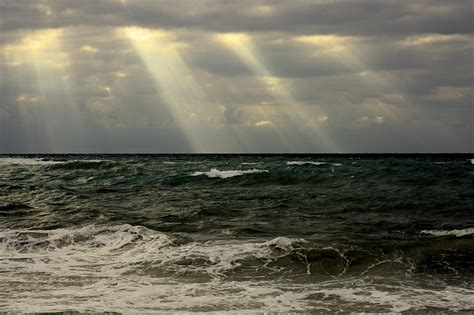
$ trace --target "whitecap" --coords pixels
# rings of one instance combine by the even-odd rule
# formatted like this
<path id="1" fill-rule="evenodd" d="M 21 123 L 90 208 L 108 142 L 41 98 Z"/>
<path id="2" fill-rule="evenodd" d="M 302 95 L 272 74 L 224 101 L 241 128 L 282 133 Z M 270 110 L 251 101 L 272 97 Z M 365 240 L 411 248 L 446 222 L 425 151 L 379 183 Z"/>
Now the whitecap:
<path id="1" fill-rule="evenodd" d="M 437 236 L 451 236 L 460 237 L 474 234 L 474 228 L 465 228 L 467 229 L 443 230 L 422 230 L 421 233 L 423 234 L 427 234 Z"/>
<path id="2" fill-rule="evenodd" d="M 217 241 L 209 241 L 204 243 L 192 242 L 186 243 L 178 242 L 175 237 L 141 226 L 135 226 L 127 224 L 111 226 L 93 224 L 78 228 L 70 229 L 63 228 L 52 230 L 11 230 L 7 229 L 0 232 L 0 267 L 8 267 L 18 271 L 29 267 L 20 260 L 30 259 L 35 265 L 35 271 L 58 276 L 66 276 L 71 274 L 72 270 L 81 270 L 89 275 L 104 276 L 117 276 L 130 272 L 141 264 L 154 264 L 162 266 L 168 270 L 191 269 L 213 276 L 219 275 L 238 266 L 241 259 L 260 258 L 270 259 L 274 258 L 274 249 L 279 249 L 279 257 L 282 253 L 289 253 L 299 244 L 306 242 L 305 240 L 280 237 L 264 242 L 246 242 L 224 243 Z M 211 263 L 202 265 L 186 266 L 179 262 L 190 259 L 203 259 Z"/>
<path id="3" fill-rule="evenodd" d="M 204 175 L 210 178 L 229 178 L 237 176 L 240 176 L 248 174 L 267 173 L 268 173 L 268 170 L 257 169 L 241 170 L 221 170 L 223 171 L 213 168 L 208 172 L 195 172 L 190 176 L 200 176 Z"/>
<path id="4" fill-rule="evenodd" d="M 109 160 L 90 159 L 68 160 L 59 161 L 55 160 L 46 160 L 42 158 L 0 158 L 0 165 L 37 165 L 50 165 L 63 164 L 79 162 L 88 163 L 99 163 L 109 161 Z"/>
<path id="5" fill-rule="evenodd" d="M 96 163 L 107 162 L 111 160 L 107 160 L 91 159 L 80 159 L 82 160 L 77 160 L 67 161 L 70 162 L 81 162 Z"/>
<path id="6" fill-rule="evenodd" d="M 306 161 L 289 161 L 285 164 L 290 165 L 299 165 L 297 166 L 306 165 L 317 165 L 315 166 L 323 165 L 327 165 L 340 166 L 343 164 L 337 163 L 322 162 Z"/>
<path id="7" fill-rule="evenodd" d="M 438 289 L 419 288 L 416 283 L 375 284 L 362 278 L 336 279 L 314 283 L 260 279 L 256 277 L 231 282 L 226 276 L 227 272 L 243 266 L 246 259 L 256 259 L 269 262 L 280 257 L 293 254 L 306 240 L 281 237 L 266 241 L 246 240 L 213 240 L 205 242 L 182 241 L 172 236 L 145 227 L 123 224 L 114 226 L 98 225 L 50 230 L 0 230 L 0 270 L 8 270 L 2 276 L 0 291 L 7 302 L 0 305 L 0 312 L 105 312 L 109 311 L 131 313 L 213 311 L 217 313 L 226 312 L 240 313 L 253 312 L 283 313 L 320 311 L 333 312 L 344 310 L 391 312 L 413 311 L 434 308 L 442 308 L 452 311 L 470 310 L 474 304 L 473 289 L 458 287 L 445 287 Z M 195 271 L 200 274 L 197 281 L 191 276 Z M 211 276 L 212 281 L 203 281 L 205 275 Z M 267 264 L 260 268 L 274 268 Z M 186 281 L 175 275 L 186 276 Z"/>
<path id="8" fill-rule="evenodd" d="M 35 158 L 0 158 L 0 166 L 1 164 L 8 165 L 46 165 L 59 164 L 63 164 L 67 162 L 63 161 L 56 161 L 46 160 Z"/>

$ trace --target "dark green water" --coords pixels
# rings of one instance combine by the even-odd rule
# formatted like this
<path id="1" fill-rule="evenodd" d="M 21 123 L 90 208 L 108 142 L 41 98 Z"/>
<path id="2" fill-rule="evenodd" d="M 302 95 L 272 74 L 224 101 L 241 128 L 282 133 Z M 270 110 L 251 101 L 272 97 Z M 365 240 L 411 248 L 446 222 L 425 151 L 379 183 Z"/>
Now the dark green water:
<path id="1" fill-rule="evenodd" d="M 406 311 L 433 312 L 474 311 L 474 174 L 473 155 L 99 155 L 40 155 L 34 156 L 0 156 L 0 311 L 27 311 L 208 312 L 401 312 Z"/>

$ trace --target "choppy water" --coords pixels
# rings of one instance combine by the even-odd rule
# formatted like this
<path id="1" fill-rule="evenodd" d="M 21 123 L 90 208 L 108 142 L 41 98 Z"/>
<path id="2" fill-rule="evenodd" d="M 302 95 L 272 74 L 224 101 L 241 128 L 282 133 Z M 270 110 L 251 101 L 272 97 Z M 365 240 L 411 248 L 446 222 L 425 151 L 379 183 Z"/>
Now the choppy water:
<path id="1" fill-rule="evenodd" d="M 183 312 L 196 311 L 333 312 L 474 311 L 474 167 L 471 155 L 301 155 L 57 155 L 53 156 L 0 156 L 0 311 L 26 312 L 49 311 Z"/>

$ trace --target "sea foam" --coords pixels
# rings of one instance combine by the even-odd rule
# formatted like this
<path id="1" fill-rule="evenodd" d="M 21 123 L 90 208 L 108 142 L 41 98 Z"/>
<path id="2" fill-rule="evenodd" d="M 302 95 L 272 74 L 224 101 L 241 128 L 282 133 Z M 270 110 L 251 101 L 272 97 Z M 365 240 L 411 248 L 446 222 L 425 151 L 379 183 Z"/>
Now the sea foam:
<path id="1" fill-rule="evenodd" d="M 460 287 L 420 288 L 413 284 L 402 282 L 374 284 L 371 279 L 357 278 L 330 278 L 315 285 L 304 281 L 280 281 L 277 276 L 271 281 L 259 277 L 259 270 L 250 268 L 248 260 L 261 261 L 260 268 L 276 274 L 281 266 L 272 266 L 271 262 L 281 258 L 296 256 L 305 240 L 281 237 L 265 241 L 250 240 L 223 242 L 219 240 L 211 240 L 204 242 L 186 241 L 145 227 L 124 224 L 112 226 L 90 225 L 78 228 L 67 228 L 52 230 L 31 230 L 21 229 L 0 231 L 0 270 L 7 270 L 0 283 L 0 291 L 7 296 L 16 297 L 0 305 L 0 311 L 11 312 L 64 312 L 68 311 L 89 312 L 192 312 L 259 312 L 282 313 L 317 311 L 335 312 L 341 309 L 364 311 L 398 312 L 438 308 L 454 311 L 470 310 L 474 306 L 473 289 Z M 228 281 L 229 271 L 240 269 L 249 269 L 249 277 L 236 281 Z M 199 281 L 190 281 L 197 272 Z"/>
<path id="2" fill-rule="evenodd" d="M 48 160 L 46 160 L 38 158 L 0 158 L 0 165 L 48 165 L 65 164 L 78 162 L 91 163 L 98 163 L 107 161 L 108 160 L 90 159 L 70 160 L 66 161 Z"/>
<path id="3" fill-rule="evenodd" d="M 297 166 L 306 165 L 317 165 L 315 166 L 323 165 L 327 165 L 340 166 L 343 164 L 337 163 L 320 162 L 308 161 L 289 161 L 285 164 L 290 165 L 299 165 Z"/>
<path id="4" fill-rule="evenodd" d="M 210 241 L 202 243 L 196 242 L 184 242 L 172 236 L 141 226 L 123 224 L 111 226 L 89 225 L 72 229 L 63 228 L 52 230 L 11 230 L 7 229 L 0 232 L 0 267 L 19 271 L 23 268 L 28 268 L 29 263 L 25 265 L 24 260 L 28 258 L 30 263 L 35 263 L 35 271 L 64 277 L 80 269 L 90 275 L 115 276 L 126 274 L 138 268 L 143 270 L 143 264 L 160 266 L 169 271 L 192 270 L 213 276 L 217 276 L 225 272 L 236 268 L 241 260 L 254 258 L 261 259 L 271 259 L 287 255 L 306 240 L 280 237 L 264 242 L 249 242 L 223 243 Z M 208 261 L 204 264 L 185 264 L 191 260 Z M 275 257 L 275 249 L 279 251 Z"/>
<path id="5" fill-rule="evenodd" d="M 59 164 L 63 164 L 67 162 L 59 161 L 49 161 L 41 159 L 33 158 L 0 158 L 0 165 L 4 164 L 5 165 L 46 165 Z"/>
<path id="6" fill-rule="evenodd" d="M 267 173 L 268 173 L 268 170 L 261 169 L 239 170 L 219 170 L 215 168 L 213 168 L 208 172 L 199 172 L 197 171 L 190 175 L 195 176 L 200 176 L 204 175 L 210 178 L 229 178 L 237 176 L 240 176 L 248 174 Z"/>
<path id="7" fill-rule="evenodd" d="M 427 234 L 437 236 L 451 236 L 460 237 L 474 234 L 474 228 L 465 228 L 467 229 L 447 230 L 422 230 L 421 233 L 423 234 Z"/>

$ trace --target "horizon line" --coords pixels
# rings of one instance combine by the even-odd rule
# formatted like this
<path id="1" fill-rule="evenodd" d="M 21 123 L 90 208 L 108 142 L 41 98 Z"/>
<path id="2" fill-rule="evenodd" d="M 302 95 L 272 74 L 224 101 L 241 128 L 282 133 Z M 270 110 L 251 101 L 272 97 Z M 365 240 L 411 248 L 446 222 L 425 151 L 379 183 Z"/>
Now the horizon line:
<path id="1" fill-rule="evenodd" d="M 474 152 L 342 152 L 344 153 L 338 152 L 22 152 L 11 152 L 7 153 L 1 152 L 0 155 L 74 155 L 467 155 L 474 154 Z"/>

